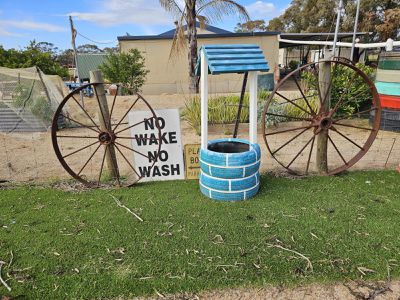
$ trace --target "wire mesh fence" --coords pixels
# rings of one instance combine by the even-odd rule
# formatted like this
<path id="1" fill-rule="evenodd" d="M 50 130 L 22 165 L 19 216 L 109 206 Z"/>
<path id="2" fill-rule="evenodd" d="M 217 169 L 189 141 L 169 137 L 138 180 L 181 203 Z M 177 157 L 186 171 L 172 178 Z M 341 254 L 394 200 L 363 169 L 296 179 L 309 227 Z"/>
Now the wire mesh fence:
<path id="1" fill-rule="evenodd" d="M 55 110 L 68 91 L 64 88 L 64 84 L 60 78 L 45 75 L 36 68 L 18 69 L 12 69 L 0 68 L 0 181 L 23 182 L 35 182 L 39 183 L 60 180 L 65 180 L 71 178 L 61 166 L 53 150 L 50 131 L 51 120 Z M 400 164 L 400 133 L 381 130 L 369 151 L 351 170 L 382 169 L 394 169 Z M 259 134 L 258 141 L 263 151 L 261 171 L 284 172 L 283 167 L 270 157 L 263 141 L 263 137 Z M 155 104 L 154 108 L 183 107 L 184 101 L 177 101 L 185 96 L 175 95 L 172 99 L 167 96 L 159 96 L 159 101 L 152 97 L 151 104 Z M 182 121 L 183 143 L 198 143 L 200 138 L 186 121 Z M 290 161 L 306 141 L 299 139 L 279 154 L 284 161 Z M 224 125 L 217 125 L 210 128 L 210 139 L 231 135 L 224 129 Z M 129 98 L 122 98 L 115 106 L 115 116 L 122 115 L 130 105 Z M 343 155 L 353 156 L 354 148 L 348 147 L 346 140 L 340 140 L 338 136 L 337 146 L 343 149 Z M 101 159 L 96 158 L 87 165 L 88 173 L 95 170 Z M 86 146 L 75 141 L 65 147 L 69 151 Z M 247 125 L 242 124 L 239 133 L 239 137 L 246 137 Z M 334 149 L 330 148 L 332 160 L 341 161 Z M 73 114 L 74 110 L 70 109 L 69 116 L 79 121 L 80 117 Z M 353 135 L 353 139 L 356 143 L 364 137 Z M 87 147 L 87 156 L 95 150 L 93 147 Z M 89 98 L 85 98 L 87 107 L 91 108 Z M 283 142 L 277 139 L 272 141 L 278 145 Z M 107 96 L 111 106 L 113 96 Z M 93 117 L 98 119 L 97 112 L 93 112 Z M 84 162 L 85 154 L 79 158 Z"/>

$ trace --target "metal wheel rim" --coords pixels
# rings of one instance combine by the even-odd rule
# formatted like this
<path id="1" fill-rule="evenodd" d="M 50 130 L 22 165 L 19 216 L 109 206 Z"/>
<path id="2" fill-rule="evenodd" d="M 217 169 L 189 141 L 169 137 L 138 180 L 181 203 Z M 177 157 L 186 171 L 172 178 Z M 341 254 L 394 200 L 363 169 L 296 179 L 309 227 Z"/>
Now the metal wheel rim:
<path id="1" fill-rule="evenodd" d="M 66 104 L 74 95 L 88 87 L 93 86 L 93 90 L 96 85 L 99 85 L 103 83 L 90 83 L 82 85 L 68 94 L 59 105 L 53 117 L 51 129 L 51 135 L 53 148 L 58 159 L 62 166 L 67 172 L 67 173 L 80 182 L 89 187 L 99 187 L 99 185 L 87 180 L 81 176 L 76 173 L 69 165 L 65 160 L 60 149 L 57 137 L 58 127 L 58 122 L 60 114 Z M 157 128 L 158 142 L 159 140 L 156 156 L 158 158 L 161 148 L 162 135 L 158 120 L 154 110 L 147 101 L 138 93 L 134 93 L 128 96 L 137 97 L 136 101 L 140 99 L 140 100 L 144 102 L 151 113 L 152 117 L 156 120 L 155 124 Z M 118 176 L 117 184 L 113 185 L 131 187 L 143 178 L 142 176 L 138 176 L 137 180 L 127 184 L 123 185 L 120 184 L 120 176 Z M 157 159 L 155 159 L 150 167 L 151 170 L 157 162 Z M 117 96 L 116 94 L 113 101 L 115 105 L 115 100 Z M 117 91 L 118 90 L 120 86 L 118 86 Z M 117 128 L 115 128 L 111 131 L 113 131 Z M 111 110 L 112 113 L 113 106 Z M 129 109 L 127 113 L 131 110 Z M 116 139 L 119 137 L 117 135 Z M 138 173 L 135 171 L 136 175 Z"/>
<path id="2" fill-rule="evenodd" d="M 381 113 L 381 108 L 379 95 L 373 82 L 368 77 L 368 76 L 354 65 L 333 58 L 332 60 L 324 62 L 334 63 L 345 66 L 351 69 L 361 76 L 370 88 L 372 98 L 375 108 L 374 121 L 372 125 L 371 132 L 364 144 L 363 149 L 358 152 L 345 164 L 328 171 L 325 175 L 333 175 L 341 173 L 351 167 L 361 159 L 368 151 L 372 145 L 378 133 L 380 127 Z M 284 84 L 292 76 L 307 68 L 318 65 L 321 62 L 314 62 L 305 65 L 287 74 L 276 86 L 269 96 L 264 107 L 262 115 L 262 132 L 264 141 L 268 151 L 273 158 L 277 162 L 290 173 L 294 175 L 307 175 L 308 171 L 304 174 L 287 167 L 279 160 L 275 156 L 268 142 L 266 130 L 266 119 L 268 111 L 276 93 Z M 317 97 L 321 98 L 320 93 Z M 318 137 L 314 134 L 314 138 Z"/>

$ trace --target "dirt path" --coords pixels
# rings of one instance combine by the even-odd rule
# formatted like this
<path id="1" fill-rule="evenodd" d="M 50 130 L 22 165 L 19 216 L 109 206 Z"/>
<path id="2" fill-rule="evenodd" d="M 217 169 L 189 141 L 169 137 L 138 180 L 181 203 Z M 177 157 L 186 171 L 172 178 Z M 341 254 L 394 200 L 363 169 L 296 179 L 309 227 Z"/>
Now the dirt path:
<path id="1" fill-rule="evenodd" d="M 388 284 L 386 282 L 364 283 L 358 282 L 340 283 L 331 285 L 317 284 L 313 284 L 294 288 L 272 287 L 268 287 L 256 289 L 255 288 L 245 289 L 244 288 L 236 289 L 219 290 L 195 294 L 183 294 L 167 296 L 161 295 L 155 297 L 145 298 L 135 298 L 140 300 L 159 299 L 196 299 L 219 300 L 267 300 L 271 299 L 278 300 L 309 300 L 313 299 L 334 300 L 400 300 L 400 281 L 393 281 Z"/>

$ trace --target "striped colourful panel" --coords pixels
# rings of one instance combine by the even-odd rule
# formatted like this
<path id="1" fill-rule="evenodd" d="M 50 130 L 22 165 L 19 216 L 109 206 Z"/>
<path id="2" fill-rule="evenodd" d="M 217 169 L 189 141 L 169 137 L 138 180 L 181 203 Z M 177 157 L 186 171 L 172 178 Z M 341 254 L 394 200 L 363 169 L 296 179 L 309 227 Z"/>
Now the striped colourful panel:
<path id="1" fill-rule="evenodd" d="M 378 67 L 379 69 L 390 70 L 400 70 L 400 53 L 396 56 L 397 55 L 381 57 L 378 63 Z"/>
<path id="2" fill-rule="evenodd" d="M 377 69 L 376 76 L 376 81 L 379 82 L 395 82 L 400 83 L 400 70 L 389 70 Z"/>
<path id="3" fill-rule="evenodd" d="M 400 109 L 400 96 L 396 96 L 380 94 L 379 96 L 381 105 L 381 107 L 386 108 Z"/>
<path id="4" fill-rule="evenodd" d="M 374 83 L 379 94 L 389 95 L 394 96 L 400 96 L 400 83 L 394 82 L 378 82 L 378 81 Z"/>

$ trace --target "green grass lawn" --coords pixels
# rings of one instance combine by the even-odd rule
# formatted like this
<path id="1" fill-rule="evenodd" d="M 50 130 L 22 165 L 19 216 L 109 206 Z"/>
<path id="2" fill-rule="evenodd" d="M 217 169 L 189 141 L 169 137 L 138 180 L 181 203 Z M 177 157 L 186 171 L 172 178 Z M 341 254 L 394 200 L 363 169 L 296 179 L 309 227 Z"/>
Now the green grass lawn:
<path id="1" fill-rule="evenodd" d="M 2 276 L 12 288 L 11 294 L 0 284 L 0 294 L 23 295 L 30 299 L 112 298 L 158 293 L 197 292 L 205 289 L 272 284 L 296 285 L 314 282 L 333 282 L 354 279 L 373 280 L 400 277 L 400 175 L 392 171 L 373 171 L 369 172 L 356 172 L 334 177 L 316 177 L 304 179 L 277 178 L 267 175 L 262 177 L 262 187 L 259 194 L 251 200 L 235 203 L 219 203 L 201 196 L 197 181 L 181 181 L 141 184 L 129 189 L 97 190 L 74 193 L 48 188 L 26 186 L 0 190 L 0 260 L 4 261 Z M 119 207 L 110 195 L 114 195 L 145 221 L 141 222 L 123 208 Z"/>

